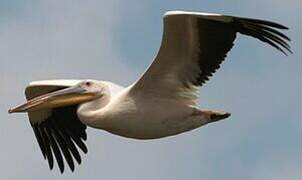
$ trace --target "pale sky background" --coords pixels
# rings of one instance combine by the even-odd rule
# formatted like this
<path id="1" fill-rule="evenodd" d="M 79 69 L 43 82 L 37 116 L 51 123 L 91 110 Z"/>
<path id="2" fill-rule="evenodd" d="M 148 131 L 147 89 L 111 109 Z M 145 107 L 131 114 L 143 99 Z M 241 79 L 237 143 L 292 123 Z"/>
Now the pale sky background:
<path id="1" fill-rule="evenodd" d="M 70 179 L 113 180 L 117 179 L 128 180 L 138 179 L 149 180 L 201 180 L 234 180 L 238 179 L 253 180 L 302 180 L 302 125 L 301 110 L 302 74 L 301 13 L 302 1 L 298 0 L 243 0 L 154 0 L 150 1 L 136 0 L 46 0 L 42 1 L 32 0 L 0 0 L 0 153 L 0 179 L 26 180 L 41 179 Z M 283 23 L 292 29 L 286 32 L 293 40 L 291 45 L 295 54 L 287 57 L 257 40 L 240 36 L 237 41 L 227 60 L 207 85 L 202 88 L 200 101 L 201 107 L 226 110 L 232 113 L 231 117 L 224 121 L 218 122 L 181 135 L 157 140 L 145 141 L 133 140 L 116 136 L 103 131 L 88 129 L 88 143 L 89 153 L 83 157 L 82 166 L 77 166 L 74 174 L 67 168 L 62 176 L 56 166 L 53 171 L 49 171 L 47 162 L 43 160 L 41 153 L 25 114 L 7 115 L 7 109 L 24 101 L 24 88 L 30 81 L 45 79 L 65 78 L 84 79 L 88 78 L 108 80 L 124 85 L 131 83 L 140 75 L 151 62 L 160 45 L 162 29 L 162 15 L 168 10 L 177 9 L 220 13 L 267 19 Z"/>

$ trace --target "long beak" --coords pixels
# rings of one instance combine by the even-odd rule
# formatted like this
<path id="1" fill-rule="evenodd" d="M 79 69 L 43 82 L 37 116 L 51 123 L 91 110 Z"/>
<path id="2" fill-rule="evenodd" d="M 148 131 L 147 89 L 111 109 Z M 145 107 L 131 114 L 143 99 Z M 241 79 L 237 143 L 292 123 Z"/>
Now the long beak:
<path id="1" fill-rule="evenodd" d="M 72 105 L 78 104 L 89 101 L 95 99 L 96 95 L 95 93 L 90 93 L 88 92 L 84 89 L 79 86 L 74 86 L 72 87 L 53 92 L 39 96 L 30 100 L 23 104 L 11 109 L 8 111 L 9 113 L 22 112 L 30 112 L 39 110 L 44 109 L 49 109 L 58 107 L 62 107 Z"/>

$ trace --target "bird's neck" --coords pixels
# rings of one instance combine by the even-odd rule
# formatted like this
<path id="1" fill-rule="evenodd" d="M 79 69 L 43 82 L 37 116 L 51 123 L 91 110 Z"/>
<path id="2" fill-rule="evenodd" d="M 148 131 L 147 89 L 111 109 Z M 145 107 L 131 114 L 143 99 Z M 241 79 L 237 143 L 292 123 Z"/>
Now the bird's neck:
<path id="1" fill-rule="evenodd" d="M 79 105 L 79 107 L 77 111 L 77 114 L 81 122 L 86 125 L 97 128 L 102 128 L 98 126 L 100 126 L 100 122 L 105 118 L 103 115 L 105 110 L 105 106 L 109 103 L 110 99 L 110 98 L 109 94 L 108 96 L 104 96 L 101 98 L 97 99 L 93 101 L 87 102 L 83 104 Z"/>

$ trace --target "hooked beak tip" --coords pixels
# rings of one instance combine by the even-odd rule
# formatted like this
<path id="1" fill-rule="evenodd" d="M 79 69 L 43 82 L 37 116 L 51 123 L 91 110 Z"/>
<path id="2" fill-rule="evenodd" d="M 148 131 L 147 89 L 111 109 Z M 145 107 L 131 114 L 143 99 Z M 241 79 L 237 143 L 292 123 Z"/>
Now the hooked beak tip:
<path id="1" fill-rule="evenodd" d="M 18 112 L 22 112 L 17 108 L 10 108 L 8 111 L 9 115 L 10 114 Z"/>
<path id="2" fill-rule="evenodd" d="M 14 110 L 13 109 L 9 109 L 8 112 L 10 114 L 14 112 Z"/>

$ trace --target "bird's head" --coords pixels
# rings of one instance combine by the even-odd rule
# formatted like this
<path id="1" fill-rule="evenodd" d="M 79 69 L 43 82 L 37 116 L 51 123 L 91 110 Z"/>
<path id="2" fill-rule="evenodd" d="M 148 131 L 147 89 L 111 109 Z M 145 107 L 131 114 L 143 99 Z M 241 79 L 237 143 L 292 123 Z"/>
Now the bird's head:
<path id="1" fill-rule="evenodd" d="M 29 100 L 25 103 L 9 110 L 9 113 L 22 112 L 30 112 L 45 109 L 49 109 L 68 106 L 73 105 L 80 104 L 102 98 L 106 97 L 109 93 L 108 88 L 105 84 L 100 81 L 92 80 L 84 80 L 74 86 L 63 89 L 45 94 L 42 95 Z"/>

